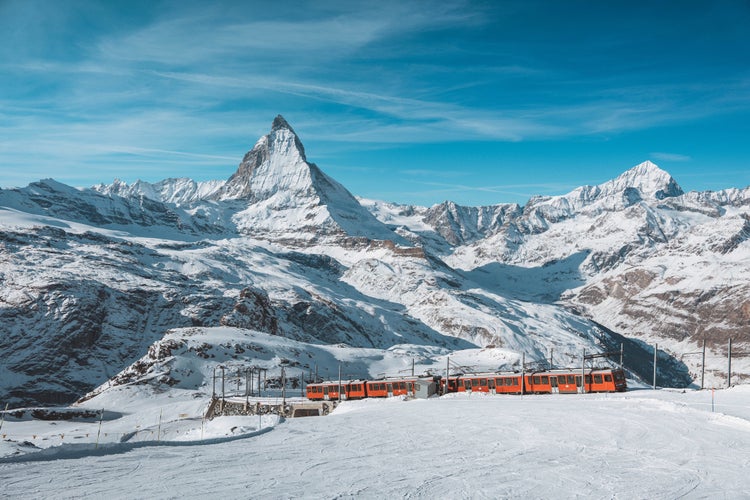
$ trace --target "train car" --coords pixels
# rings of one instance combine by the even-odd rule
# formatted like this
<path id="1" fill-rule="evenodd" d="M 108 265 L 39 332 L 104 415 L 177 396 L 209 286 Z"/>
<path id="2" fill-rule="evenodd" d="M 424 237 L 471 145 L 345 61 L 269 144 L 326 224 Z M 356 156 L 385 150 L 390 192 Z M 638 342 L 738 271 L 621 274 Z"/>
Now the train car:
<path id="1" fill-rule="evenodd" d="M 524 375 L 524 393 L 531 394 L 538 394 L 553 393 L 553 386 L 556 381 L 556 377 L 548 372 L 535 372 Z"/>
<path id="2" fill-rule="evenodd" d="M 582 392 L 582 371 L 575 369 L 569 370 L 557 370 L 523 373 L 465 374 L 448 377 L 448 393 L 459 392 L 486 392 L 496 394 L 550 394 L 554 393 L 571 394 Z M 627 390 L 624 371 L 620 369 L 590 369 L 585 372 L 585 392 L 619 392 Z M 444 377 L 440 382 L 442 393 L 446 394 L 446 385 Z"/>
<path id="3" fill-rule="evenodd" d="M 495 394 L 522 394 L 521 379 L 521 375 L 512 373 L 510 374 L 495 374 Z"/>
<path id="4" fill-rule="evenodd" d="M 389 397 L 405 395 L 410 396 L 414 395 L 414 388 L 417 378 L 387 378 L 387 379 L 368 381 L 365 383 L 366 389 L 367 397 Z"/>
<path id="5" fill-rule="evenodd" d="M 448 378 L 448 392 L 476 392 L 489 393 L 494 392 L 495 384 L 495 374 L 468 374 Z M 445 384 L 443 381 L 442 385 L 445 389 Z"/>
<path id="6" fill-rule="evenodd" d="M 586 376 L 587 392 L 623 392 L 627 390 L 627 383 L 623 369 L 613 369 L 611 370 L 594 370 Z"/>
<path id="7" fill-rule="evenodd" d="M 362 399 L 367 397 L 366 386 L 366 381 L 357 380 L 353 381 L 345 381 L 339 382 L 335 381 L 331 381 L 319 383 L 312 383 L 307 385 L 306 392 L 307 398 L 311 400 L 337 400 Z"/>
<path id="8" fill-rule="evenodd" d="M 570 370 L 555 370 L 525 375 L 525 382 L 524 393 L 551 393 L 572 394 L 582 392 L 621 392 L 627 389 L 625 375 L 622 369 L 597 369 L 582 371 L 574 369 Z"/>

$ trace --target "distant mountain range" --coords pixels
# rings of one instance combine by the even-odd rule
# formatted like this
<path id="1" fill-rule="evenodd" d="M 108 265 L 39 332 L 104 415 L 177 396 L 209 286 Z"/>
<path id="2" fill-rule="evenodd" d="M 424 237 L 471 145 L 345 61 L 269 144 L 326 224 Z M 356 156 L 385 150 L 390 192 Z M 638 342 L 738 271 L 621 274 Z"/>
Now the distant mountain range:
<path id="1" fill-rule="evenodd" d="M 188 336 L 193 328 L 226 327 L 269 334 L 298 342 L 278 358 L 277 366 L 290 364 L 308 372 L 317 365 L 315 345 L 341 346 L 353 376 L 370 377 L 378 374 L 378 359 L 396 354 L 424 360 L 476 351 L 474 370 L 517 369 L 524 358 L 532 369 L 553 360 L 554 365 L 580 365 L 581 352 L 606 352 L 626 343 L 626 364 L 634 376 L 650 379 L 651 343 L 660 343 L 659 384 L 683 386 L 700 377 L 700 357 L 694 355 L 705 338 L 709 346 L 707 383 L 724 384 L 726 345 L 733 338 L 738 351 L 747 351 L 750 333 L 750 189 L 684 193 L 671 176 L 648 161 L 601 185 L 581 187 L 563 196 L 531 198 L 525 206 L 510 204 L 464 208 L 449 201 L 429 208 L 358 199 L 306 158 L 302 143 L 289 124 L 279 115 L 227 181 L 202 182 L 184 178 L 128 185 L 121 181 L 82 190 L 47 179 L 21 189 L 0 189 L 0 400 L 15 404 L 68 403 L 102 383 L 128 383 L 138 376 L 180 384 L 144 360 L 165 360 L 180 335 Z M 222 337 L 222 350 L 250 360 L 252 347 L 234 347 Z M 750 363 L 739 357 L 733 364 L 735 381 L 750 374 Z M 199 356 L 217 346 L 207 346 L 181 355 Z"/>

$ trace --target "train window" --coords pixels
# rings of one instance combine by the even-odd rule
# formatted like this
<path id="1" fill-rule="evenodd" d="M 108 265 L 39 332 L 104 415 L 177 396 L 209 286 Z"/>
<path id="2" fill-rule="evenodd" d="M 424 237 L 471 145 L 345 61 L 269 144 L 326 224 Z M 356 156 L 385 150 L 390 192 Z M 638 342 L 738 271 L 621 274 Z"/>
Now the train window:
<path id="1" fill-rule="evenodd" d="M 605 374 L 604 377 L 605 381 L 608 382 L 612 382 L 612 376 L 609 374 Z"/>
<path id="2" fill-rule="evenodd" d="M 465 389 L 470 389 L 471 387 L 471 382 L 470 380 L 466 380 L 465 379 L 464 384 Z"/>
<path id="3" fill-rule="evenodd" d="M 541 383 L 545 385 L 549 384 L 549 377 L 547 376 L 542 376 L 541 379 Z"/>
<path id="4" fill-rule="evenodd" d="M 406 390 L 406 383 L 404 382 L 400 382 L 400 389 L 405 390 Z"/>
<path id="5" fill-rule="evenodd" d="M 478 387 L 480 384 L 480 379 L 472 379 L 471 382 L 472 387 Z"/>
<path id="6" fill-rule="evenodd" d="M 576 383 L 576 377 L 572 375 L 567 375 L 566 378 L 567 382 L 565 383 L 572 385 Z"/>
<path id="7" fill-rule="evenodd" d="M 494 389 L 495 387 L 495 379 L 489 379 L 488 382 L 488 386 L 490 389 Z"/>
<path id="8" fill-rule="evenodd" d="M 575 382 L 576 386 L 581 386 L 581 376 L 575 376 Z"/>
<path id="9" fill-rule="evenodd" d="M 532 381 L 533 379 L 533 384 L 540 384 L 541 382 L 541 377 L 539 376 L 533 376 Z"/>
<path id="10" fill-rule="evenodd" d="M 479 382 L 480 385 L 483 386 L 487 386 L 487 379 L 480 379 Z"/>
<path id="11" fill-rule="evenodd" d="M 595 374 L 594 377 L 594 383 L 599 384 L 603 383 L 602 382 L 602 375 L 600 374 Z"/>

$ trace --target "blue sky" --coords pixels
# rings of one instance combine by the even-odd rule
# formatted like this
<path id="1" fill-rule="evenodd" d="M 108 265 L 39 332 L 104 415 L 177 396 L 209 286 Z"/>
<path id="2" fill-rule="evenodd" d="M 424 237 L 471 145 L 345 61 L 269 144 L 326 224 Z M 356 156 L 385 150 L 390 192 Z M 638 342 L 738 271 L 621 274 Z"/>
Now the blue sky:
<path id="1" fill-rule="evenodd" d="M 155 181 L 170 177 L 191 177 L 197 180 L 227 179 L 260 135 L 267 133 L 276 114 L 284 114 L 305 145 L 308 157 L 357 196 L 429 206 L 447 199 L 468 205 L 526 201 L 531 195 L 561 195 L 580 185 L 601 183 L 648 159 L 670 172 L 686 191 L 750 186 L 750 4 L 745 1 L 602 2 L 596 1 L 271 2 L 0 0 L 0 187 L 21 186 L 48 176 L 78 187 L 117 179 Z"/>

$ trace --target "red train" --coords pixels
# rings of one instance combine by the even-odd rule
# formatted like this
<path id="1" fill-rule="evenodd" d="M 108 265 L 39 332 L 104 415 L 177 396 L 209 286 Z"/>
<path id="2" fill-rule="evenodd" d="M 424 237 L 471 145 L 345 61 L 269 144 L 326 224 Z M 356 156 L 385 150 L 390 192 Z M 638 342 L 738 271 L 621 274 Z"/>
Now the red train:
<path id="1" fill-rule="evenodd" d="M 435 384 L 435 393 L 477 392 L 497 394 L 530 394 L 596 392 L 621 392 L 628 389 L 623 369 L 587 369 L 582 378 L 582 371 L 573 369 L 523 373 L 492 373 L 455 375 L 448 377 L 446 390 L 446 379 L 442 377 L 404 377 L 375 380 L 333 381 L 307 384 L 307 398 L 311 400 L 359 399 L 371 397 L 388 397 L 402 395 L 415 396 L 419 394 L 431 394 L 419 388 L 428 384 Z"/>
<path id="2" fill-rule="evenodd" d="M 413 396 L 415 392 L 415 384 L 421 379 L 415 376 L 408 378 L 391 378 L 368 381 L 364 380 L 344 381 L 331 381 L 319 383 L 312 383 L 307 385 L 307 398 L 311 400 L 330 400 L 339 399 L 339 394 L 341 395 L 340 399 L 361 399 L 371 397 L 389 397 L 403 395 Z"/>

